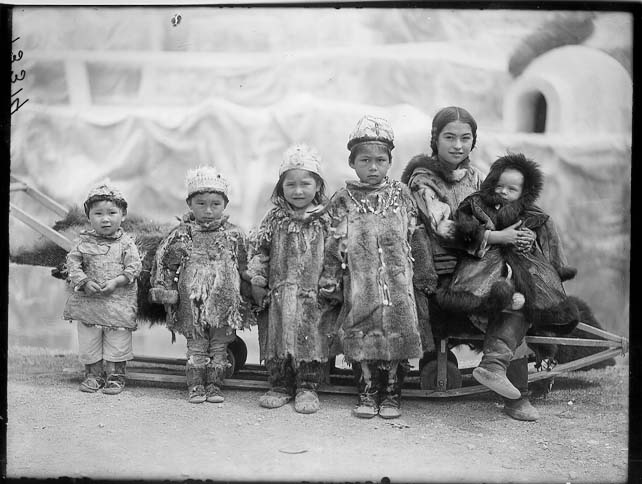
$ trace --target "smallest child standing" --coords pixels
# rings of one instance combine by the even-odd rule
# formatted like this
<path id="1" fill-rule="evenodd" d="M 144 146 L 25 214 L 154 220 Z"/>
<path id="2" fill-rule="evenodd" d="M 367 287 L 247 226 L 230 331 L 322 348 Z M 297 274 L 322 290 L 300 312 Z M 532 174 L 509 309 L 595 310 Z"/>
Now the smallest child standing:
<path id="1" fill-rule="evenodd" d="M 167 312 L 167 327 L 185 336 L 187 345 L 186 377 L 189 403 L 219 403 L 225 401 L 221 386 L 231 364 L 227 354 L 228 345 L 236 339 L 236 330 L 251 326 L 254 320 L 249 301 L 241 297 L 241 284 L 244 279 L 248 284 L 246 238 L 241 229 L 230 222 L 224 212 L 228 203 L 229 184 L 212 166 L 204 166 L 188 172 L 186 179 L 188 212 L 184 215 L 181 223 L 161 243 L 157 251 L 151 280 L 150 299 L 153 303 L 164 304 Z"/>
<path id="2" fill-rule="evenodd" d="M 127 202 L 119 191 L 107 185 L 100 185 L 89 192 L 83 207 L 92 229 L 82 231 L 67 256 L 68 281 L 73 291 L 66 303 L 63 318 L 77 321 L 80 362 L 85 363 L 85 378 L 79 387 L 80 391 L 94 393 L 101 389 L 104 394 L 118 394 L 125 388 L 125 362 L 133 359 L 132 340 L 132 331 L 136 329 L 137 293 L 137 278 L 142 268 L 140 256 L 133 238 L 120 229 L 127 213 Z"/>

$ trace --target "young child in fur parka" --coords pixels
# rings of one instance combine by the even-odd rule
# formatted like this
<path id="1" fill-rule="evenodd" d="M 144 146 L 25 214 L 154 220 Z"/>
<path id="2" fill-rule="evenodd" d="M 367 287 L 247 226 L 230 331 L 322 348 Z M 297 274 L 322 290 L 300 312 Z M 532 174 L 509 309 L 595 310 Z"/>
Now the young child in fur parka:
<path id="1" fill-rule="evenodd" d="M 186 375 L 188 388 L 189 403 L 224 402 L 221 386 L 230 365 L 227 354 L 227 347 L 236 338 L 236 331 L 256 323 L 250 302 L 251 293 L 247 271 L 246 237 L 239 227 L 229 222 L 224 212 L 228 202 L 228 183 L 213 167 L 205 166 L 189 171 L 187 175 L 187 201 L 190 211 L 184 216 L 181 224 L 169 233 L 158 248 L 152 273 L 152 286 L 149 295 L 152 302 L 166 306 L 168 328 L 185 336 L 187 343 Z M 244 298 L 241 292 L 242 287 L 248 287 Z"/>
<path id="2" fill-rule="evenodd" d="M 499 339 L 513 351 L 530 326 L 542 333 L 566 334 L 572 331 L 579 321 L 578 306 L 566 295 L 562 282 L 575 276 L 576 270 L 568 266 L 558 233 L 550 217 L 535 205 L 543 186 L 543 176 L 537 164 L 522 154 L 509 154 L 498 159 L 492 166 L 479 191 L 467 197 L 459 206 L 455 214 L 459 237 L 465 242 L 477 239 L 480 248 L 474 256 L 467 254 L 460 259 L 448 287 L 437 292 L 437 299 L 442 307 L 462 312 L 488 316 L 489 322 L 482 361 L 473 374 L 484 385 L 489 378 L 506 375 L 496 364 L 498 358 L 508 360 L 495 341 L 489 345 L 489 341 Z M 490 231 L 502 229 L 521 222 L 520 226 L 532 230 L 537 238 L 530 251 L 518 249 L 515 244 L 487 245 L 486 240 Z M 515 312 L 515 318 L 499 317 L 502 312 Z M 495 320 L 503 320 L 506 331 L 499 330 Z M 509 391 L 505 398 L 520 398 L 516 389 L 511 397 Z"/>
<path id="3" fill-rule="evenodd" d="M 358 180 L 346 182 L 346 187 L 337 191 L 332 198 L 329 207 L 332 223 L 326 246 L 326 254 L 323 273 L 319 282 L 321 296 L 342 303 L 337 323 L 339 336 L 346 360 L 352 364 L 360 398 L 352 413 L 359 418 L 371 418 L 378 414 L 381 418 L 395 418 L 400 416 L 400 403 L 403 374 L 397 371 L 406 364 L 406 359 L 420 357 L 422 350 L 413 286 L 413 260 L 410 243 L 416 220 L 416 206 L 408 188 L 399 182 L 386 177 L 391 165 L 391 151 L 394 146 L 392 129 L 386 120 L 370 116 L 364 116 L 348 139 L 349 164 L 356 172 Z"/>
<path id="4" fill-rule="evenodd" d="M 562 282 L 573 278 L 577 270 L 568 266 L 558 233 L 550 217 L 534 204 L 539 196 L 543 185 L 543 175 L 535 162 L 526 158 L 523 154 L 510 154 L 498 159 L 491 167 L 490 173 L 482 183 L 480 191 L 466 198 L 459 206 L 455 216 L 460 235 L 465 241 L 478 239 L 482 241 L 475 257 L 469 255 L 460 260 L 449 287 L 438 295 L 439 302 L 446 307 L 453 307 L 464 312 L 490 311 L 510 305 L 515 290 L 525 297 L 524 313 L 534 327 L 557 327 L 561 333 L 570 332 L 576 324 L 578 315 L 576 305 L 569 301 L 562 286 Z M 529 252 L 515 250 L 514 246 L 485 245 L 484 238 L 488 230 L 500 230 L 519 222 L 536 233 L 536 242 Z M 506 276 L 509 269 L 512 273 L 512 283 Z"/>
<path id="5" fill-rule="evenodd" d="M 321 175 L 320 156 L 315 150 L 304 144 L 295 144 L 285 151 L 279 170 L 279 177 L 271 199 L 275 206 L 264 217 L 253 239 L 253 249 L 248 271 L 250 275 L 256 303 L 262 305 L 267 302 L 267 325 L 262 313 L 259 318 L 259 333 L 261 360 L 265 360 L 270 388 L 258 401 L 264 408 L 279 408 L 294 398 L 294 410 L 299 413 L 310 414 L 319 410 L 317 390 L 324 377 L 329 354 L 329 338 L 324 309 L 318 302 L 318 283 L 322 268 L 326 238 L 330 224 L 330 218 L 326 210 L 325 183 Z"/>

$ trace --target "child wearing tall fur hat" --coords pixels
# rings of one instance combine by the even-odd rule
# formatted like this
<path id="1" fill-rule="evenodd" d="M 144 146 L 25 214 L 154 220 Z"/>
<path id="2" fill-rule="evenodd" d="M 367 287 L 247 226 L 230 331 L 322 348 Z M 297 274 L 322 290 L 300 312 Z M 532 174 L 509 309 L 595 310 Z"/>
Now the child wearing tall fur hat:
<path id="1" fill-rule="evenodd" d="M 383 418 L 395 418 L 400 416 L 400 399 L 404 372 L 400 370 L 408 358 L 421 357 L 422 351 L 413 288 L 413 262 L 410 243 L 416 220 L 416 206 L 407 187 L 387 176 L 391 166 L 394 135 L 389 121 L 366 114 L 360 121 L 350 135 L 347 147 L 350 152 L 349 163 L 359 179 L 346 181 L 346 186 L 335 193 L 329 205 L 332 224 L 327 242 L 323 273 L 319 283 L 322 296 L 342 304 L 337 323 L 339 336 L 346 361 L 352 364 L 360 398 L 352 412 L 359 418 L 371 418 L 378 414 Z"/>
<path id="2" fill-rule="evenodd" d="M 321 174 L 320 157 L 316 150 L 304 144 L 295 144 L 285 151 L 279 170 L 279 177 L 271 198 L 275 206 L 266 214 L 253 238 L 253 254 L 249 268 L 256 303 L 267 307 L 267 325 L 259 324 L 259 335 L 261 343 L 261 357 L 268 369 L 269 391 L 259 399 L 260 405 L 267 408 L 280 408 L 294 398 L 294 411 L 306 414 L 318 411 L 319 405 L 317 390 L 324 377 L 329 351 L 329 342 L 323 316 L 324 312 L 318 301 L 318 283 L 323 263 L 325 244 L 330 222 L 326 209 L 325 184 Z"/>
<path id="3" fill-rule="evenodd" d="M 537 163 L 519 153 L 502 156 L 493 163 L 479 190 L 462 201 L 454 215 L 458 227 L 457 236 L 464 245 L 474 244 L 479 250 L 461 257 L 449 285 L 437 292 L 437 299 L 442 308 L 489 317 L 481 362 L 472 375 L 481 383 L 508 399 L 521 399 L 520 391 L 506 378 L 506 370 L 515 350 L 531 326 L 537 331 L 555 334 L 567 334 L 579 323 L 579 313 L 575 302 L 566 295 L 562 282 L 574 278 L 576 270 L 568 265 L 557 230 L 551 218 L 535 205 L 543 186 L 543 175 Z M 520 249 L 518 239 L 505 240 L 501 245 L 491 245 L 487 243 L 490 232 L 516 225 L 533 230 L 537 239 L 529 250 Z"/>
<path id="4" fill-rule="evenodd" d="M 72 291 L 65 305 L 63 318 L 77 322 L 80 361 L 85 365 L 85 377 L 79 387 L 80 391 L 94 393 L 101 389 L 104 394 L 118 394 L 125 388 L 125 362 L 133 358 L 132 333 L 137 327 L 136 319 L 137 303 L 137 278 L 141 270 L 141 259 L 133 238 L 122 230 L 121 225 L 127 214 L 127 202 L 119 190 L 103 183 L 90 191 L 83 206 L 92 229 L 81 231 L 66 258 L 69 286 Z"/>
<path id="5" fill-rule="evenodd" d="M 159 244 L 152 275 L 151 302 L 165 305 L 167 313 L 167 325 L 173 336 L 176 331 L 186 338 L 187 350 L 186 377 L 189 403 L 223 402 L 222 383 L 231 365 L 227 355 L 227 347 L 236 337 L 236 330 L 245 328 L 255 323 L 250 301 L 246 297 L 251 297 L 248 283 L 246 237 L 239 227 L 229 222 L 229 216 L 224 213 L 229 201 L 229 182 L 211 166 L 204 166 L 188 171 L 186 178 L 188 211 L 182 218 L 182 222 Z M 248 291 L 241 295 L 241 289 L 246 287 Z"/>

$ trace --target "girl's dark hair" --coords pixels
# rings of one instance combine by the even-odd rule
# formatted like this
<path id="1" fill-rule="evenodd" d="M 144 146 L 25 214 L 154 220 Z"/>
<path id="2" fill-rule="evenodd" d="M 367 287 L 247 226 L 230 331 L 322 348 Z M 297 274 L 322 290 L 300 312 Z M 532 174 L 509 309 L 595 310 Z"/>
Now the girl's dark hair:
<path id="1" fill-rule="evenodd" d="M 189 205 L 190 202 L 193 197 L 199 194 L 208 193 L 214 193 L 218 194 L 222 196 L 225 202 L 225 207 L 229 203 L 229 199 L 228 199 L 227 195 L 222 192 L 213 190 L 203 190 L 192 193 L 186 199 L 186 203 Z"/>
<path id="2" fill-rule="evenodd" d="M 318 187 L 317 193 L 313 199 L 313 203 L 318 204 L 316 205 L 323 204 L 328 200 L 325 194 L 325 183 L 322 177 L 318 174 L 313 172 L 309 172 L 316 182 Z M 287 203 L 284 196 L 283 184 L 287 171 L 281 174 L 271 196 L 271 202 L 275 205 L 279 205 L 282 203 Z"/>
<path id="3" fill-rule="evenodd" d="M 109 201 L 113 203 L 122 211 L 123 215 L 127 214 L 128 203 L 123 199 L 107 195 L 97 195 L 91 197 L 84 202 L 84 210 L 87 217 L 89 217 L 89 213 L 93 205 L 102 201 Z"/>
<path id="4" fill-rule="evenodd" d="M 349 163 L 353 163 L 356 157 L 365 143 L 361 143 L 355 146 L 354 146 L 350 152 L 349 159 Z M 392 162 L 392 151 L 390 147 L 386 144 L 381 142 L 376 142 L 378 143 L 372 142 L 379 145 L 386 150 L 389 157 L 390 162 Z"/>
<path id="5" fill-rule="evenodd" d="M 438 152 L 437 143 L 439 135 L 446 125 L 454 121 L 459 121 L 470 125 L 473 137 L 473 140 L 471 150 L 475 147 L 477 136 L 477 123 L 471 114 L 466 110 L 460 107 L 454 106 L 450 106 L 441 109 L 434 117 L 432 122 L 430 146 L 432 151 L 432 155 L 436 156 Z"/>

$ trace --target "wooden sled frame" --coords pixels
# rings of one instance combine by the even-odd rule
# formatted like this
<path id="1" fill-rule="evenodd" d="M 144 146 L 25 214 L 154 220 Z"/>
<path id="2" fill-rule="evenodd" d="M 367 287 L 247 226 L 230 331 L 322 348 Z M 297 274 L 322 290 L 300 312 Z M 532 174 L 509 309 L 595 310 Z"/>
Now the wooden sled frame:
<path id="1" fill-rule="evenodd" d="M 565 363 L 559 364 L 549 370 L 529 372 L 529 382 L 551 379 L 561 374 L 588 366 L 628 352 L 628 339 L 580 322 L 577 328 L 599 338 L 592 339 L 530 336 L 526 337 L 526 343 L 553 344 L 571 346 L 600 347 L 605 349 L 597 353 Z M 477 384 L 448 389 L 448 343 L 450 339 L 460 341 L 483 340 L 484 335 L 459 335 L 441 339 L 437 356 L 437 387 L 433 389 L 421 389 L 419 371 L 413 370 L 405 379 L 403 396 L 421 398 L 435 398 L 454 397 L 489 392 L 488 388 Z M 187 360 L 138 356 L 128 365 L 127 378 L 134 381 L 185 384 L 184 366 Z M 269 388 L 266 368 L 260 365 L 248 364 L 234 369 L 233 374 L 224 380 L 224 388 L 231 388 L 251 390 L 265 390 Z M 327 373 L 325 383 L 320 385 L 319 391 L 323 393 L 344 394 L 356 394 L 356 389 L 352 379 L 352 371 L 348 369 L 340 369 L 332 365 Z"/>

